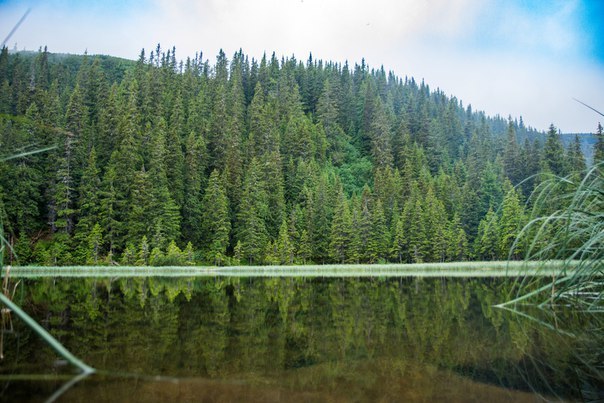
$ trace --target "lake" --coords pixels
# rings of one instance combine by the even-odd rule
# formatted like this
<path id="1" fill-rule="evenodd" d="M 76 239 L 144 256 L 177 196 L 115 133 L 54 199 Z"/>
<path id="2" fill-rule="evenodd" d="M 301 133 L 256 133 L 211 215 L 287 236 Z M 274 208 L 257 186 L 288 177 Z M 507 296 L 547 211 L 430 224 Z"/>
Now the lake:
<path id="1" fill-rule="evenodd" d="M 135 277 L 127 273 L 101 277 L 22 277 L 13 300 L 55 336 L 65 347 L 98 372 L 89 376 L 78 376 L 78 372 L 17 317 L 12 315 L 13 332 L 3 332 L 4 359 L 0 362 L 1 401 L 150 401 L 267 402 L 290 401 L 318 402 L 379 401 L 523 401 L 596 399 L 603 396 L 602 364 L 604 360 L 601 317 L 577 313 L 560 306 L 552 310 L 526 306 L 514 312 L 493 306 L 507 299 L 513 283 L 509 278 L 483 275 L 454 277 L 402 275 L 332 276 L 246 276 L 236 271 L 200 276 L 153 276 Z"/>

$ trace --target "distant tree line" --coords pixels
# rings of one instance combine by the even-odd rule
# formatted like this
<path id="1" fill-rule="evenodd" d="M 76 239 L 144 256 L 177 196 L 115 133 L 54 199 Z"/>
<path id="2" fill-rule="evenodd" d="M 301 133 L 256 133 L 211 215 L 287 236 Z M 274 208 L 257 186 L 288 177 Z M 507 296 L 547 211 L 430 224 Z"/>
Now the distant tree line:
<path id="1" fill-rule="evenodd" d="M 200 56 L 177 62 L 175 48 L 165 51 L 158 47 L 147 56 L 143 50 L 136 62 L 104 56 L 57 56 L 46 51 L 10 54 L 5 46 L 0 55 L 0 154 L 4 156 L 55 145 L 51 151 L 0 162 L 0 215 L 20 264 L 64 265 L 73 264 L 292 264 L 321 263 L 433 262 L 516 257 L 523 252 L 521 243 L 510 249 L 525 221 L 526 197 L 548 173 L 562 176 L 583 173 L 586 164 L 578 138 L 565 149 L 553 124 L 546 135 L 524 125 L 524 121 L 487 116 L 425 84 L 361 64 L 353 65 L 271 56 L 255 61 L 239 51 L 229 60 L 221 50 L 212 66 Z M 593 161 L 604 161 L 604 139 L 599 125 Z"/>

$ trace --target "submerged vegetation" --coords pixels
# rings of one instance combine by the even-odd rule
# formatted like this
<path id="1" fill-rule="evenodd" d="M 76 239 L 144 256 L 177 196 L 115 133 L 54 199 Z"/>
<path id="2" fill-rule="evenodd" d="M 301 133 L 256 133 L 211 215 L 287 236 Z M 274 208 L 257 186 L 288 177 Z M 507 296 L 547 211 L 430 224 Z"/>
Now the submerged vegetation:
<path id="1" fill-rule="evenodd" d="M 174 48 L 165 52 L 159 47 L 148 55 L 143 51 L 136 62 L 108 57 L 58 56 L 46 52 L 9 54 L 5 47 L 0 55 L 0 146 L 3 154 L 17 154 L 25 147 L 57 146 L 53 151 L 0 162 L 0 209 L 9 242 L 20 264 L 55 265 L 122 264 L 126 265 L 370 263 L 387 262 L 405 263 L 522 258 L 526 244 L 515 244 L 513 254 L 508 254 L 514 240 L 528 219 L 524 202 L 546 173 L 563 176 L 587 169 L 578 139 L 565 149 L 554 126 L 546 136 L 524 125 L 522 119 L 490 117 L 423 83 L 362 64 L 350 65 L 307 59 L 265 57 L 256 61 L 237 51 L 229 61 L 221 51 L 212 65 L 200 56 L 178 63 Z M 597 147 L 604 145 L 600 129 Z M 603 158 L 596 150 L 594 160 Z"/>

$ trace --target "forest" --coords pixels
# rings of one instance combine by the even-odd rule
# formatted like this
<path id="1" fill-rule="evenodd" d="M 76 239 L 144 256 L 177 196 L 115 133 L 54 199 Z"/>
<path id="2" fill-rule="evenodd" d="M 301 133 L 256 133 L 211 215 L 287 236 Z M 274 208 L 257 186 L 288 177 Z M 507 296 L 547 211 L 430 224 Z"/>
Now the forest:
<path id="1" fill-rule="evenodd" d="M 604 161 L 604 136 L 598 124 L 592 160 L 586 161 L 578 136 L 566 147 L 553 123 L 546 134 L 525 125 L 521 118 L 490 116 L 423 82 L 359 63 L 354 66 L 309 58 L 305 61 L 273 55 L 257 60 L 238 51 L 229 59 L 221 50 L 212 64 L 200 54 L 180 62 L 174 50 L 159 47 L 133 61 L 106 56 L 52 54 L 45 48 L 35 52 L 9 52 L 5 46 L 0 55 L 0 219 L 13 251 L 7 249 L 4 262 L 23 265 L 195 265 L 423 262 L 512 259 L 523 256 L 523 242 L 514 242 L 527 221 L 531 191 L 548 176 L 581 176 L 589 165 Z"/>

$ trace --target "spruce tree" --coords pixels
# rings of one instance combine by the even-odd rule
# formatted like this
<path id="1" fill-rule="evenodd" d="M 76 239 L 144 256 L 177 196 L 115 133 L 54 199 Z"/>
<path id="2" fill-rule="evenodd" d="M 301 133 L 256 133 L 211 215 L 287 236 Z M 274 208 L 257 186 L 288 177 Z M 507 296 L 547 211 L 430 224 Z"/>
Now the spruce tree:
<path id="1" fill-rule="evenodd" d="M 338 196 L 338 203 L 335 208 L 334 216 L 331 225 L 329 249 L 329 255 L 332 261 L 338 263 L 342 263 L 346 262 L 349 256 L 349 251 L 351 239 L 351 234 L 353 230 L 351 217 L 347 199 L 342 189 L 340 189 Z"/>
<path id="2" fill-rule="evenodd" d="M 522 180 L 521 171 L 519 150 L 516 137 L 516 132 L 513 121 L 509 117 L 507 135 L 507 140 L 505 146 L 503 158 L 503 164 L 505 173 L 513 185 L 517 184 Z"/>
<path id="3" fill-rule="evenodd" d="M 468 240 L 465 232 L 463 228 L 458 214 L 455 214 L 453 218 L 449 223 L 448 234 L 447 257 L 447 261 L 464 261 L 468 255 Z"/>
<path id="4" fill-rule="evenodd" d="M 572 173 L 575 173 L 581 175 L 586 169 L 586 163 L 585 158 L 582 151 L 581 144 L 577 133 L 567 152 L 567 165 Z"/>
<path id="5" fill-rule="evenodd" d="M 560 176 L 565 176 L 567 171 L 564 156 L 564 149 L 558 131 L 552 123 L 547 134 L 547 135 L 544 147 L 544 159 L 550 171 L 554 174 Z"/>
<path id="6" fill-rule="evenodd" d="M 594 151 L 593 158 L 594 164 L 598 164 L 604 162 L 604 134 L 602 125 L 599 122 L 596 133 L 596 142 L 594 146 Z"/>
<path id="7" fill-rule="evenodd" d="M 407 250 L 406 247 L 407 246 L 405 230 L 405 224 L 401 213 L 395 215 L 393 222 L 393 239 L 391 249 L 390 251 L 392 259 L 396 262 L 401 263 L 405 262 L 405 258 Z"/>
<path id="8" fill-rule="evenodd" d="M 262 180 L 261 168 L 256 158 L 252 158 L 247 170 L 243 185 L 242 196 L 237 214 L 236 231 L 236 240 L 241 243 L 242 257 L 249 263 L 257 262 L 261 261 L 263 253 L 269 240 L 265 221 L 268 214 L 268 199 L 265 184 Z"/>
<path id="9" fill-rule="evenodd" d="M 151 157 L 149 163 L 149 180 L 151 187 L 150 194 L 151 192 L 149 211 L 151 222 L 151 228 L 155 230 L 154 237 L 168 241 L 177 240 L 180 236 L 180 223 L 181 219 L 178 207 L 171 195 L 169 188 L 169 182 L 167 174 L 167 166 L 171 165 L 172 161 L 166 146 L 166 123 L 161 117 L 156 128 L 152 131 L 150 144 L 151 146 Z M 166 247 L 163 244 L 153 246 Z"/>
<path id="10" fill-rule="evenodd" d="M 115 166 L 109 165 L 104 175 L 99 194 L 101 217 L 101 224 L 103 232 L 105 235 L 105 241 L 108 245 L 108 256 L 109 264 L 111 259 L 115 254 L 119 246 L 120 237 L 122 228 L 121 217 L 119 216 L 120 204 L 118 200 L 117 192 L 116 188 L 117 174 Z"/>
<path id="11" fill-rule="evenodd" d="M 229 204 L 223 183 L 217 170 L 214 170 L 211 175 L 201 203 L 201 217 L 200 228 L 205 254 L 206 260 L 216 265 L 220 265 L 225 261 L 231 228 L 231 224 L 229 216 Z"/>
<path id="12" fill-rule="evenodd" d="M 87 264 L 96 265 L 101 262 L 101 258 L 103 243 L 103 230 L 99 224 L 95 223 L 90 232 L 87 239 L 88 243 L 88 250 L 86 254 L 87 260 L 84 262 Z"/>
<path id="13" fill-rule="evenodd" d="M 525 223 L 525 218 L 524 209 L 520 203 L 519 197 L 515 189 L 511 188 L 507 193 L 502 204 L 502 211 L 498 226 L 498 244 L 499 256 L 503 258 L 520 258 L 523 251 L 522 243 L 518 242 L 513 249 L 511 248 Z"/>
<path id="14" fill-rule="evenodd" d="M 102 221 L 102 214 L 99 194 L 101 187 L 100 171 L 97 165 L 97 160 L 95 148 L 93 147 L 90 152 L 83 172 L 78 190 L 79 197 L 77 213 L 78 217 L 78 221 L 75 228 L 74 239 L 76 250 L 86 251 L 90 251 L 90 237 L 93 231 L 98 233 L 93 237 L 95 241 L 100 243 L 94 247 L 93 256 L 94 265 L 98 263 L 102 245 L 101 239 L 98 235 L 102 232 L 100 225 Z M 82 256 L 82 261 L 87 261 L 91 259 L 89 254 L 85 251 L 84 256 L 80 253 L 76 255 Z M 99 228 L 94 228 L 99 224 Z"/>
<path id="15" fill-rule="evenodd" d="M 284 218 L 280 227 L 278 236 L 275 242 L 275 247 L 278 260 L 278 264 L 291 265 L 294 261 L 294 247 L 291 242 L 289 233 L 288 226 L 286 219 Z"/>
<path id="16" fill-rule="evenodd" d="M 391 167 L 393 164 L 392 142 L 391 125 L 389 115 L 385 107 L 378 97 L 375 102 L 375 106 L 374 113 L 370 127 L 371 149 L 371 153 L 375 166 L 380 168 Z"/>
<path id="17" fill-rule="evenodd" d="M 186 143 L 185 168 L 184 177 L 184 198 L 182 208 L 182 235 L 184 239 L 190 241 L 197 247 L 201 246 L 202 230 L 202 204 L 201 200 L 202 196 L 202 189 L 206 187 L 205 180 L 205 165 L 207 157 L 206 152 L 205 142 L 202 136 L 196 136 L 192 131 L 188 137 Z"/>
<path id="18" fill-rule="evenodd" d="M 501 258 L 500 254 L 499 229 L 499 219 L 496 213 L 491 209 L 489 209 L 485 217 L 481 221 L 478 228 L 478 233 L 475 240 L 474 249 L 476 257 L 480 260 L 495 260 Z"/>
<path id="19" fill-rule="evenodd" d="M 374 205 L 371 217 L 371 234 L 368 241 L 367 250 L 367 256 L 370 263 L 376 263 L 387 259 L 389 252 L 390 236 L 381 200 L 377 200 Z"/>
<path id="20" fill-rule="evenodd" d="M 184 180 L 185 158 L 183 152 L 183 141 L 185 126 L 183 105 L 181 97 L 178 95 L 174 103 L 174 106 L 170 118 L 170 126 L 166 129 L 162 128 L 165 132 L 165 152 L 164 161 L 168 188 L 171 198 L 178 208 L 182 207 L 184 203 L 184 196 L 185 192 L 184 185 Z"/>

